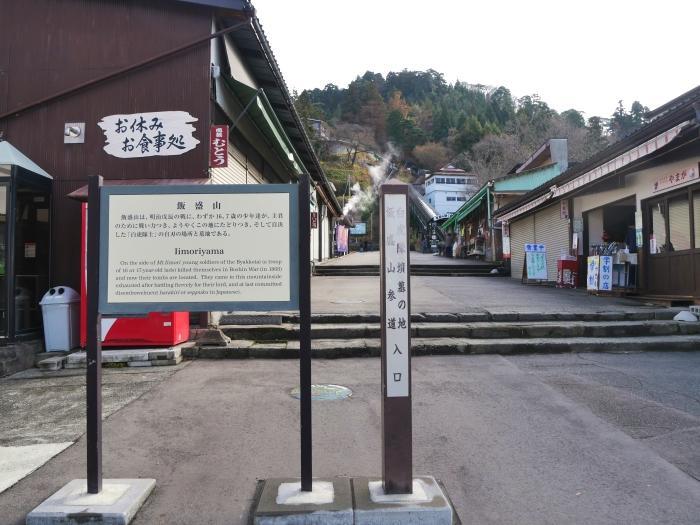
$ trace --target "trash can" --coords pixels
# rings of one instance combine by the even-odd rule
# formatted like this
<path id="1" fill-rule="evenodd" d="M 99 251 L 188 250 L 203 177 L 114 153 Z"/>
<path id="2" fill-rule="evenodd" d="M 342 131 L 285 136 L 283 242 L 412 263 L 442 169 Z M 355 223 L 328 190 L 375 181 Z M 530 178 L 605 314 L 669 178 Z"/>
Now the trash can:
<path id="1" fill-rule="evenodd" d="M 80 296 L 74 289 L 64 286 L 57 286 L 47 291 L 40 302 L 42 313 L 46 348 L 46 352 L 57 351 L 68 351 L 79 346 L 79 332 Z"/>
<path id="2" fill-rule="evenodd" d="M 556 288 L 577 288 L 578 284 L 578 262 L 576 257 L 563 255 L 557 259 L 557 275 Z"/>

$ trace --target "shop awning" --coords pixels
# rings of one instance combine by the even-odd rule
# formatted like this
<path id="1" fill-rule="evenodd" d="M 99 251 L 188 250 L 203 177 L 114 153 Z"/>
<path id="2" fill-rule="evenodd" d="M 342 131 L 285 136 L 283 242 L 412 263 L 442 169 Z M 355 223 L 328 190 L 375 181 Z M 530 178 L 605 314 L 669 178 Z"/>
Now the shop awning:
<path id="1" fill-rule="evenodd" d="M 305 172 L 301 161 L 282 125 L 279 121 L 263 89 L 255 89 L 239 81 L 228 75 L 224 76 L 226 85 L 239 100 L 244 107 L 253 101 L 248 110 L 248 114 L 260 130 L 270 141 L 280 154 L 290 165 L 297 176 Z"/>
<path id="2" fill-rule="evenodd" d="M 482 202 L 486 197 L 488 192 L 488 186 L 485 185 L 479 190 L 440 227 L 446 231 L 447 229 L 455 226 L 480 206 Z"/>
<path id="3" fill-rule="evenodd" d="M 603 178 L 664 147 L 674 140 L 680 134 L 683 129 L 691 124 L 690 119 L 676 125 L 664 132 L 627 151 L 564 183 L 550 187 L 549 191 L 533 200 L 531 200 L 516 208 L 503 214 L 498 217 L 501 221 L 506 222 L 539 206 L 550 199 L 564 196 L 588 184 Z"/>
<path id="4" fill-rule="evenodd" d="M 0 140 L 0 165 L 14 165 L 52 180 L 51 174 L 50 175 L 20 151 L 9 143 L 10 142 Z"/>

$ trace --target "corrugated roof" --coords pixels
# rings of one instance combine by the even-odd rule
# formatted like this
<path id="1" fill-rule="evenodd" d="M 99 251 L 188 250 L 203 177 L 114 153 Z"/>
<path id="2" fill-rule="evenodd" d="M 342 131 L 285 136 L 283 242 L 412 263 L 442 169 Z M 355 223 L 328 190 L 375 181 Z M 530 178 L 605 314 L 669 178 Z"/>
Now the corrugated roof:
<path id="1" fill-rule="evenodd" d="M 494 216 L 498 217 L 515 209 L 548 193 L 551 187 L 563 184 L 609 161 L 628 150 L 639 145 L 665 131 L 689 119 L 696 119 L 696 112 L 693 105 L 700 101 L 700 86 L 666 104 L 662 108 L 670 105 L 673 109 L 669 110 L 625 137 L 616 142 L 584 161 L 571 167 L 559 176 L 544 183 L 513 202 L 497 210 Z"/>
<path id="2" fill-rule="evenodd" d="M 253 16 L 249 25 L 227 35 L 238 49 L 259 86 L 264 90 L 276 115 L 311 177 L 320 187 L 326 201 L 336 216 L 341 215 L 342 209 L 328 181 L 302 122 L 293 104 L 290 94 L 258 17 Z M 238 21 L 222 13 L 221 17 L 227 26 Z M 252 2 L 242 1 L 245 6 L 244 10 L 254 12 Z"/>

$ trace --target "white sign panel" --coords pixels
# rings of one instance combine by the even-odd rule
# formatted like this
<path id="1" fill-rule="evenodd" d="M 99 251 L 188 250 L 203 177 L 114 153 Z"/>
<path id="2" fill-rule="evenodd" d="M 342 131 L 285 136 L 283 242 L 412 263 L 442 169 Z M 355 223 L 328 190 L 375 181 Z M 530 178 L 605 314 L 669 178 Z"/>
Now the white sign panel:
<path id="1" fill-rule="evenodd" d="M 587 260 L 587 290 L 598 290 L 599 278 L 600 260 L 600 256 L 589 256 Z"/>
<path id="2" fill-rule="evenodd" d="M 167 304 L 210 303 L 254 303 L 264 305 L 290 303 L 296 300 L 292 254 L 297 253 L 290 235 L 293 219 L 289 192 L 211 193 L 106 194 L 103 198 L 108 200 L 105 235 L 101 241 L 108 245 L 101 298 L 114 310 L 120 313 L 129 313 L 128 305 L 144 303 L 154 311 L 169 311 Z"/>
<path id="3" fill-rule="evenodd" d="M 107 154 L 121 158 L 141 158 L 155 156 L 164 156 L 181 155 L 195 148 L 200 141 L 194 138 L 193 134 L 196 129 L 191 123 L 199 120 L 185 111 L 164 111 L 156 112 L 105 116 L 97 125 L 105 132 L 106 143 L 103 149 Z"/>
<path id="4" fill-rule="evenodd" d="M 387 397 L 409 397 L 410 310 L 408 288 L 408 265 L 407 196 L 400 194 L 384 194 L 384 240 L 383 241 L 385 292 L 384 300 L 386 329 L 386 373 Z"/>
<path id="5" fill-rule="evenodd" d="M 655 193 L 686 184 L 697 181 L 699 178 L 697 166 L 691 166 L 684 168 L 666 175 L 654 182 L 653 189 Z"/>
<path id="6" fill-rule="evenodd" d="M 613 256 L 600 256 L 599 284 L 599 290 L 604 291 L 612 291 L 613 283 L 612 275 L 613 273 Z"/>
<path id="7" fill-rule="evenodd" d="M 547 271 L 546 248 L 545 244 L 526 244 L 525 247 L 526 257 L 527 279 L 536 280 L 548 280 Z"/>

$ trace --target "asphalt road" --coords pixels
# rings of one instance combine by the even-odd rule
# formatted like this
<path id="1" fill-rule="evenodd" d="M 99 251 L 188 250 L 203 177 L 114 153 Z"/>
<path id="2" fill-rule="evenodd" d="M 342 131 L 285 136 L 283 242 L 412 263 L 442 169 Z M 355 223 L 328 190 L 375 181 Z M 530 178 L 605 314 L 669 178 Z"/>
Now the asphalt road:
<path id="1" fill-rule="evenodd" d="M 444 482 L 464 524 L 697 524 L 700 513 L 700 438 L 700 353 L 658 353 L 638 354 L 592 354 L 512 357 L 492 356 L 434 356 L 414 359 L 414 473 L 435 475 Z M 104 421 L 105 474 L 109 477 L 156 477 L 158 486 L 133 523 L 137 524 L 244 524 L 257 478 L 295 476 L 298 472 L 298 402 L 288 394 L 297 382 L 298 367 L 294 361 L 196 361 L 144 393 Z M 375 475 L 381 471 L 380 436 L 379 359 L 348 359 L 333 361 L 314 361 L 314 382 L 346 385 L 355 392 L 349 400 L 314 402 L 315 475 Z M 1 523 L 21 525 L 27 512 L 69 480 L 84 476 L 84 444 L 82 439 L 0 496 Z"/>

